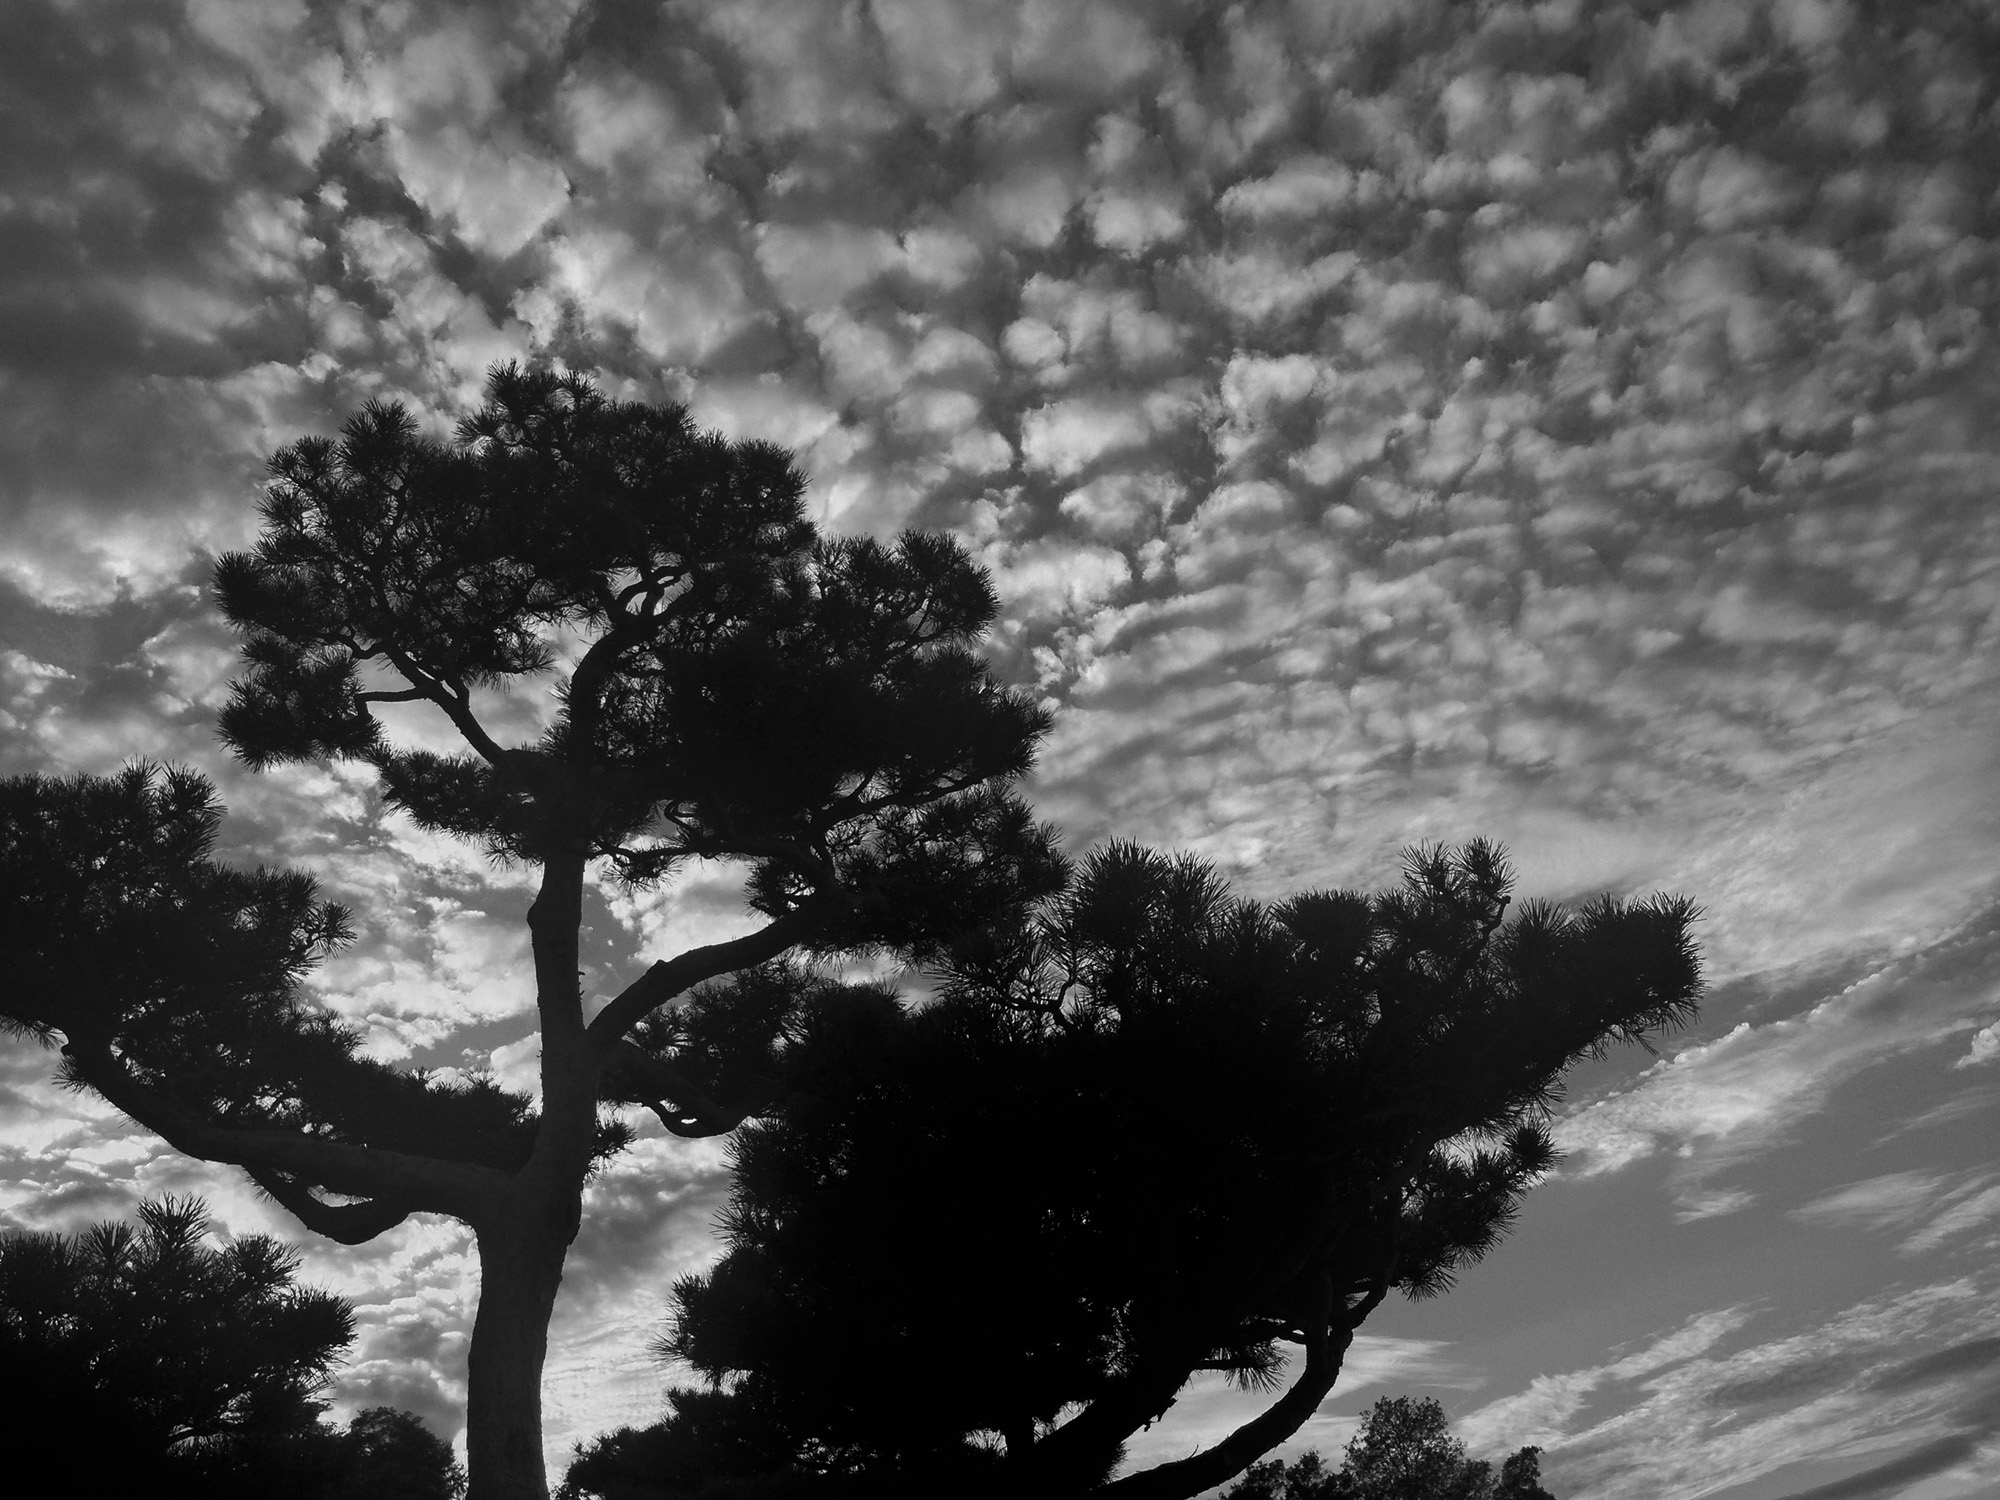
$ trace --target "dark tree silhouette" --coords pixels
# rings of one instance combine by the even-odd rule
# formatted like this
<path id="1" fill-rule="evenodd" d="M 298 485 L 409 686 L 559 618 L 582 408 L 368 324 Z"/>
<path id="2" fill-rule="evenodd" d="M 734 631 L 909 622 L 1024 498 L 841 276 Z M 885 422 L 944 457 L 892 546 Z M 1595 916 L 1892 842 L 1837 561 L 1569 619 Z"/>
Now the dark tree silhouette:
<path id="1" fill-rule="evenodd" d="M 355 1414 L 337 1447 L 338 1472 L 342 1493 L 358 1500 L 453 1500 L 464 1492 L 465 1478 L 448 1445 L 435 1435 L 412 1413 L 388 1407 L 373 1407 Z"/>
<path id="2" fill-rule="evenodd" d="M 714 980 L 804 946 L 820 953 L 875 947 L 918 960 L 998 899 L 1049 887 L 1062 868 L 1050 838 L 1004 790 L 1029 765 L 1046 713 L 993 681 L 970 648 L 997 608 L 987 578 L 950 540 L 911 532 L 894 545 L 820 538 L 803 511 L 801 477 L 781 449 L 697 432 L 681 407 L 612 403 L 582 379 L 504 367 L 491 374 L 487 404 L 447 443 L 426 438 L 400 406 L 370 404 L 332 441 L 309 438 L 276 454 L 257 550 L 220 559 L 214 585 L 249 665 L 222 719 L 222 737 L 251 767 L 340 756 L 370 762 L 394 808 L 540 871 L 529 915 L 541 1047 L 539 1108 L 488 1083 L 448 1085 L 360 1058 L 357 1035 L 298 994 L 298 976 L 349 929 L 302 875 L 223 868 L 209 858 L 221 812 L 199 776 L 137 768 L 113 780 L 22 778 L 0 785 L 0 947 L 10 967 L 0 1020 L 62 1050 L 64 1080 L 92 1090 L 187 1154 L 240 1167 L 310 1230 L 357 1244 L 422 1211 L 456 1217 L 476 1232 L 482 1288 L 468 1360 L 468 1461 L 474 1500 L 546 1496 L 539 1403 L 548 1321 L 592 1164 L 625 1139 L 615 1106 L 646 1106 L 677 1134 L 719 1134 L 781 1101 L 773 1081 L 712 1050 L 661 1010 Z M 635 884 L 656 881 L 697 860 L 738 862 L 760 928 L 659 960 L 586 1022 L 578 951 L 588 868 Z M 398 747 L 375 717 L 382 704 L 424 704 L 459 734 L 467 752 L 453 757 Z M 554 722 L 530 743 L 504 744 L 489 727 L 496 692 L 554 685 Z"/>
<path id="3" fill-rule="evenodd" d="M 1452 1434 L 1441 1406 L 1435 1401 L 1400 1397 L 1379 1399 L 1346 1449 L 1342 1471 L 1358 1500 L 1486 1500 L 1494 1484 L 1490 1463 L 1468 1459 L 1463 1443 Z"/>
<path id="4" fill-rule="evenodd" d="M 1435 1399 L 1379 1398 L 1346 1448 L 1342 1467 L 1330 1471 L 1319 1453 L 1309 1453 L 1289 1463 L 1272 1462 L 1255 1465 L 1222 1495 L 1222 1500 L 1554 1500 L 1540 1485 L 1539 1448 L 1523 1447 L 1505 1460 L 1497 1478 L 1489 1461 L 1469 1459 L 1463 1444 L 1450 1432 L 1447 1417 Z"/>
<path id="5" fill-rule="evenodd" d="M 1311 1452 L 1289 1462 L 1275 1460 L 1254 1464 L 1222 1495 L 1222 1500 L 1354 1500 L 1354 1493 L 1343 1472 L 1327 1468 L 1322 1454 Z"/>
<path id="6" fill-rule="evenodd" d="M 245 1237 L 217 1250 L 202 1242 L 209 1224 L 200 1200 L 168 1198 L 142 1205 L 138 1225 L 104 1222 L 76 1236 L 17 1234 L 0 1237 L 0 1416 L 11 1448 L 73 1452 L 108 1483 L 122 1467 L 137 1475 L 165 1471 L 169 1458 L 217 1464 L 314 1428 L 323 1407 L 317 1398 L 354 1331 L 348 1306 L 332 1294 L 293 1287 L 298 1254 L 266 1236 Z"/>
<path id="7" fill-rule="evenodd" d="M 1542 1451 L 1539 1447 L 1527 1446 L 1518 1450 L 1504 1460 L 1494 1488 L 1494 1500 L 1555 1500 L 1554 1496 L 1541 1486 L 1540 1457 Z"/>
<path id="8" fill-rule="evenodd" d="M 209 1224 L 201 1201 L 169 1197 L 141 1206 L 137 1225 L 103 1222 L 78 1235 L 0 1235 L 0 1441 L 16 1452 L 64 1453 L 88 1493 L 198 1492 L 217 1500 L 258 1500 L 280 1492 L 306 1500 L 456 1500 L 464 1481 L 449 1448 L 409 1413 L 381 1407 L 359 1413 L 344 1432 L 323 1424 L 320 1394 L 354 1331 L 351 1311 L 342 1298 L 294 1285 L 298 1253 L 265 1236 L 242 1237 L 219 1249 L 203 1243 Z"/>
<path id="9" fill-rule="evenodd" d="M 737 1137 L 726 1255 L 709 1273 L 678 1282 L 664 1353 L 708 1379 L 709 1388 L 677 1391 L 660 1427 L 604 1437 L 571 1469 L 571 1492 L 617 1500 L 737 1493 L 703 1484 L 726 1476 L 744 1493 L 967 1493 L 1188 1497 L 1227 1481 L 1297 1430 L 1331 1389 L 1354 1331 L 1391 1290 L 1432 1296 L 1496 1243 L 1553 1152 L 1541 1122 L 1570 1063 L 1689 1016 L 1700 987 L 1687 902 L 1595 900 L 1573 913 L 1531 902 L 1508 917 L 1510 875 L 1492 846 L 1413 852 L 1401 888 L 1372 896 L 1320 891 L 1271 906 L 1233 899 L 1209 867 L 1116 844 L 1024 922 L 950 956 L 935 1001 L 913 1009 L 882 993 L 797 1011 L 778 1062 L 799 1104 Z M 1113 1479 L 1126 1439 L 1165 1412 L 1194 1373 L 1220 1369 L 1272 1397 L 1265 1411 L 1205 1452 Z M 1301 1353 L 1287 1377 L 1282 1345 Z"/>

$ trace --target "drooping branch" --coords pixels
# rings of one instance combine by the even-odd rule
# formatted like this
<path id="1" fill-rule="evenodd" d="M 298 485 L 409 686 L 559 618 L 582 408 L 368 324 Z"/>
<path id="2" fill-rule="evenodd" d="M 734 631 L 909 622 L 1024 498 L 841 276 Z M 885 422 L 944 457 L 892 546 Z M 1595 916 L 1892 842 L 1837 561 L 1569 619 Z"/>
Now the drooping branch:
<path id="1" fill-rule="evenodd" d="M 1333 1283 L 1322 1267 L 1318 1294 L 1319 1306 L 1304 1328 L 1306 1358 L 1296 1381 L 1276 1402 L 1208 1449 L 1111 1482 L 1096 1493 L 1119 1500 L 1187 1500 L 1234 1477 L 1295 1433 L 1314 1413 L 1334 1387 L 1357 1328 L 1386 1295 L 1390 1282 L 1386 1272 L 1357 1304 L 1336 1312 Z"/>
<path id="2" fill-rule="evenodd" d="M 409 1206 L 382 1199 L 369 1199 L 346 1205 L 329 1204 L 318 1198 L 304 1183 L 261 1165 L 246 1165 L 246 1171 L 264 1192 L 311 1230 L 343 1244 L 363 1244 L 401 1223 L 414 1210 Z"/>
<path id="3" fill-rule="evenodd" d="M 1297 1381 L 1277 1402 L 1208 1449 L 1116 1480 L 1094 1492 L 1110 1500 L 1186 1500 L 1231 1479 L 1299 1429 L 1318 1408 L 1335 1384 L 1352 1334 L 1347 1332 L 1337 1337 L 1322 1328 L 1308 1335 L 1306 1360 Z"/>
<path id="4" fill-rule="evenodd" d="M 497 1169 L 348 1143 L 286 1130 L 232 1127 L 207 1121 L 133 1075 L 106 1042 L 72 1037 L 62 1049 L 68 1071 L 128 1116 L 183 1153 L 199 1159 L 275 1173 L 339 1193 L 402 1207 L 402 1213 L 431 1210 L 474 1223 L 501 1193 L 509 1179 Z M 365 1216 L 353 1215 L 340 1221 L 351 1228 L 363 1225 Z"/>

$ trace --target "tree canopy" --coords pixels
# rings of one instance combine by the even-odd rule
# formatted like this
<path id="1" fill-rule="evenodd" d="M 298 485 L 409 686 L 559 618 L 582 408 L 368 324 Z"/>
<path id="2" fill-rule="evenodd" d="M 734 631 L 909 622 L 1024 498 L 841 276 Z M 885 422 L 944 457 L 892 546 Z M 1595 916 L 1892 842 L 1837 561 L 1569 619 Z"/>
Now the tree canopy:
<path id="1" fill-rule="evenodd" d="M 0 1433 L 14 1450 L 62 1454 L 90 1493 L 197 1490 L 221 1500 L 286 1492 L 307 1500 L 455 1500 L 464 1482 L 449 1449 L 409 1413 L 380 1407 L 359 1413 L 344 1431 L 324 1425 L 321 1395 L 353 1333 L 352 1309 L 331 1293 L 295 1286 L 299 1254 L 266 1236 L 242 1236 L 218 1248 L 204 1242 L 209 1223 L 201 1200 L 168 1197 L 141 1205 L 136 1226 L 110 1220 L 74 1236 L 23 1233 L 0 1236 Z"/>
<path id="2" fill-rule="evenodd" d="M 911 532 L 893 542 L 821 537 L 804 510 L 802 477 L 781 449 L 698 431 L 680 406 L 611 401 L 582 377 L 504 366 L 491 372 L 485 405 L 440 439 L 399 405 L 370 403 L 334 439 L 304 438 L 274 455 L 257 547 L 217 562 L 214 594 L 243 639 L 244 670 L 221 717 L 222 738 L 249 767 L 344 757 L 370 764 L 391 808 L 536 872 L 530 929 L 540 1043 L 540 1100 L 373 1063 L 358 1035 L 300 989 L 304 973 L 356 925 L 300 872 L 231 869 L 212 858 L 222 813 L 211 784 L 189 771 L 136 766 L 113 778 L 23 776 L 0 784 L 0 948 L 9 958 L 0 1025 L 61 1050 L 63 1073 L 192 1156 L 238 1165 L 310 1230 L 358 1244 L 423 1211 L 457 1217 L 476 1231 L 483 1287 L 469 1355 L 468 1444 L 474 1500 L 543 1497 L 539 1391 L 549 1318 L 592 1165 L 627 1139 L 621 1108 L 641 1105 L 681 1135 L 718 1134 L 783 1101 L 771 1077 L 727 1068 L 699 1079 L 681 1061 L 695 1039 L 680 1022 L 647 1018 L 727 976 L 796 951 L 934 957 L 954 932 L 1063 879 L 1053 839 L 1009 792 L 1049 724 L 1045 710 L 994 680 L 973 648 L 997 608 L 987 577 L 950 539 Z M 578 946 L 588 888 L 655 884 L 699 860 L 735 866 L 758 926 L 740 937 L 661 956 L 586 1019 Z M 451 756 L 400 741 L 381 718 L 390 705 L 413 705 L 449 726 L 464 748 Z M 515 743 L 495 731 L 508 697 L 541 727 Z"/>
<path id="3" fill-rule="evenodd" d="M 1431 1297 L 1497 1242 L 1554 1153 L 1541 1122 L 1569 1064 L 1689 1016 L 1700 985 L 1686 901 L 1593 901 L 1571 912 L 1531 901 L 1511 911 L 1510 873 L 1497 848 L 1480 843 L 1411 853 L 1401 886 L 1379 893 L 1313 892 L 1271 905 L 1235 898 L 1210 866 L 1121 844 L 1101 851 L 1022 923 L 960 947 L 940 968 L 937 997 L 915 1006 L 881 991 L 790 1009 L 795 987 L 772 985 L 764 1069 L 785 1075 L 795 1106 L 737 1136 L 723 1260 L 676 1285 L 662 1353 L 707 1383 L 674 1391 L 662 1425 L 603 1438 L 570 1471 L 571 1492 L 621 1500 L 732 1494 L 959 1492 L 1192 1496 L 1235 1475 L 1297 1429 L 1331 1388 L 1352 1333 L 1390 1291 Z M 1268 1397 L 1265 1411 L 1206 1453 L 1113 1479 L 1126 1439 L 1166 1413 L 1192 1375 L 1216 1369 Z"/>

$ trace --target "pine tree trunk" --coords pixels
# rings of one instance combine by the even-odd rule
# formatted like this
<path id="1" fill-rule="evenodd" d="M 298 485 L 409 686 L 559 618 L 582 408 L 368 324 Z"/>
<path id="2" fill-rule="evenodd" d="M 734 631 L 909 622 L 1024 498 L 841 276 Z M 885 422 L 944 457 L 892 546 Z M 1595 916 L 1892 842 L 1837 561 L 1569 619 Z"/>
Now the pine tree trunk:
<path id="1" fill-rule="evenodd" d="M 481 1288 L 468 1359 L 467 1446 L 469 1485 L 466 1500 L 549 1500 L 543 1451 L 541 1389 L 551 1316 L 574 1223 L 557 1205 L 523 1203 L 480 1229 Z"/>

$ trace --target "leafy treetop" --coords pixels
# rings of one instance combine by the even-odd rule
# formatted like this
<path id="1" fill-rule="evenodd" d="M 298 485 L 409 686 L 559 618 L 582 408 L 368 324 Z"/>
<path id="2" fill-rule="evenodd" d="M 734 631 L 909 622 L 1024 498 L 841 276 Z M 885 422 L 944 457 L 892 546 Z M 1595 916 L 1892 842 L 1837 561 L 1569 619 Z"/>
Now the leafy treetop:
<path id="1" fill-rule="evenodd" d="M 1047 712 L 994 683 L 970 645 L 997 610 L 990 583 L 949 537 L 908 532 L 892 548 L 864 538 L 821 539 L 804 511 L 804 480 L 783 449 L 698 431 L 682 408 L 610 400 L 582 377 L 503 366 L 492 372 L 486 407 L 461 423 L 453 445 L 424 438 L 400 406 L 368 405 L 335 442 L 308 438 L 277 454 L 258 548 L 219 560 L 215 587 L 224 612 L 245 634 L 246 672 L 221 720 L 224 739 L 251 765 L 342 755 L 374 763 L 390 799 L 426 826 L 481 839 L 499 855 L 542 860 L 552 853 L 608 857 L 629 880 L 654 881 L 691 856 L 752 860 L 760 904 L 775 913 L 854 873 L 879 874 L 883 819 L 1024 772 Z M 481 692 L 567 666 L 553 721 L 533 744 L 503 745 L 485 723 Z M 373 710 L 401 700 L 428 703 L 448 717 L 469 748 L 457 757 L 394 747 Z"/>

